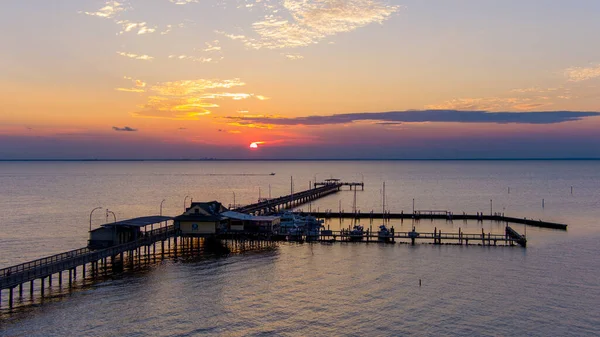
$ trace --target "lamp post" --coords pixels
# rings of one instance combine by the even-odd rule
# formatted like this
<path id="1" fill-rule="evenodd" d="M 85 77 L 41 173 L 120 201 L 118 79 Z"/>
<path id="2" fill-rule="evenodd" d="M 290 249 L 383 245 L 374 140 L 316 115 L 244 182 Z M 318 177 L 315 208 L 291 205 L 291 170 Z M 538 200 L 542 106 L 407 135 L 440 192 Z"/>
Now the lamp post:
<path id="1" fill-rule="evenodd" d="M 188 198 L 190 197 L 186 195 L 184 199 L 184 208 L 183 206 L 185 212 L 186 206 L 186 202 L 187 198 Z"/>
<path id="2" fill-rule="evenodd" d="M 163 199 L 160 204 L 160 216 L 162 216 L 162 210 L 163 204 L 165 200 L 166 199 Z"/>
<path id="3" fill-rule="evenodd" d="M 92 214 L 95 210 L 102 209 L 102 207 L 97 207 L 93 209 L 90 213 L 90 220 L 89 224 L 90 228 L 89 230 L 91 233 L 92 221 Z"/>
<path id="4" fill-rule="evenodd" d="M 236 207 L 236 196 L 234 191 L 232 191 L 233 195 L 233 209 L 237 208 Z"/>
<path id="5" fill-rule="evenodd" d="M 108 219 L 108 215 L 109 213 L 113 215 L 115 224 L 116 222 L 116 216 L 114 212 L 113 212 L 108 209 L 106 209 L 106 216 Z"/>

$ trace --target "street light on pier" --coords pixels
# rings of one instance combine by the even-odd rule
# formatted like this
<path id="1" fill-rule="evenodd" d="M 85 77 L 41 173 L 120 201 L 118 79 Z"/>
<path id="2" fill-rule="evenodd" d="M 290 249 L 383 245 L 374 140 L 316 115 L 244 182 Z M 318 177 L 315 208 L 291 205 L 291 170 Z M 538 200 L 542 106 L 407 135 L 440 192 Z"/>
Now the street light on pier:
<path id="1" fill-rule="evenodd" d="M 186 195 L 184 199 L 184 208 L 183 206 L 185 212 L 186 209 L 186 202 L 187 198 L 188 198 L 190 197 Z"/>
<path id="2" fill-rule="evenodd" d="M 108 219 L 108 215 L 109 213 L 113 215 L 115 224 L 116 222 L 116 217 L 115 213 L 111 211 L 108 209 L 106 209 L 106 218 Z M 106 221 L 108 222 L 108 220 Z"/>
<path id="3" fill-rule="evenodd" d="M 90 213 L 90 217 L 89 228 L 90 228 L 89 230 L 91 233 L 92 223 L 92 215 L 95 210 L 102 209 L 102 207 L 97 207 L 93 209 Z"/>
<path id="4" fill-rule="evenodd" d="M 234 191 L 232 191 L 233 195 L 233 207 L 235 210 L 236 206 L 236 196 Z"/>
<path id="5" fill-rule="evenodd" d="M 163 199 L 160 204 L 160 216 L 162 216 L 162 210 L 163 204 L 165 200 L 166 199 Z"/>

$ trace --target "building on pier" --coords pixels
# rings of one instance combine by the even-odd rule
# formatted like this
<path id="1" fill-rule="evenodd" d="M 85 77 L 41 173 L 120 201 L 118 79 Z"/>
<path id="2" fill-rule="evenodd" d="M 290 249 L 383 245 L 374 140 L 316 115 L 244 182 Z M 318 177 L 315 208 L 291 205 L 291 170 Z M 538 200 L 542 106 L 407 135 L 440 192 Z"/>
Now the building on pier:
<path id="1" fill-rule="evenodd" d="M 255 216 L 243 213 L 232 211 L 228 211 L 220 214 L 228 219 L 227 231 L 234 232 L 266 233 L 276 233 L 279 231 L 280 223 L 280 216 Z"/>
<path id="2" fill-rule="evenodd" d="M 195 202 L 190 205 L 184 213 L 174 218 L 175 223 L 175 227 L 179 230 L 181 235 L 186 236 L 202 236 L 213 235 L 227 227 L 228 223 L 228 219 L 220 214 L 229 210 L 219 202 L 215 201 L 210 202 Z"/>
<path id="3" fill-rule="evenodd" d="M 152 230 L 154 224 L 166 223 L 169 221 L 173 220 L 173 217 L 163 216 L 146 216 L 105 224 L 91 231 L 88 243 L 88 249 L 101 249 L 135 241 L 139 238 L 142 238 L 146 230 L 146 226 L 152 226 Z"/>

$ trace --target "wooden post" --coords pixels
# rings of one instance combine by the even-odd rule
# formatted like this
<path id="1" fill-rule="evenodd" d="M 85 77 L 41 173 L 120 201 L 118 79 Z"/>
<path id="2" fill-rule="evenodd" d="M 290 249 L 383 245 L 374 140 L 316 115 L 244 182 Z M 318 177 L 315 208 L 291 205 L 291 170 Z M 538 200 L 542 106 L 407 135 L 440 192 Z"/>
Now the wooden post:
<path id="1" fill-rule="evenodd" d="M 13 290 L 12 286 L 9 290 L 9 307 L 12 308 L 13 306 Z"/>
<path id="2" fill-rule="evenodd" d="M 32 281 L 34 280 L 30 281 L 30 297 L 33 297 L 34 291 L 34 281 Z"/>
<path id="3" fill-rule="evenodd" d="M 72 269 L 69 269 L 69 288 L 73 287 L 72 286 Z"/>
<path id="4" fill-rule="evenodd" d="M 59 286 L 62 287 L 62 271 L 61 271 L 57 274 L 59 274 Z"/>
<path id="5" fill-rule="evenodd" d="M 44 286 L 45 281 L 43 277 L 41 279 L 41 288 L 40 286 L 41 296 L 43 300 L 44 294 L 44 290 L 45 284 Z"/>
<path id="6" fill-rule="evenodd" d="M 21 282 L 19 285 L 19 297 L 22 298 L 23 294 L 23 285 Z"/>

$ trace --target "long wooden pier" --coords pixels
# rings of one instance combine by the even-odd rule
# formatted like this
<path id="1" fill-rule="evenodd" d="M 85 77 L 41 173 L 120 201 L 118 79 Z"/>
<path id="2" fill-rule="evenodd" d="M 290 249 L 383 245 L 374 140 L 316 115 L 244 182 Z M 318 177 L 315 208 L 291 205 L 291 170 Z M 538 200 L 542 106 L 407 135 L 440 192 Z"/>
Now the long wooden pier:
<path id="1" fill-rule="evenodd" d="M 508 223 L 521 224 L 538 227 L 562 230 L 567 230 L 568 225 L 558 223 L 522 218 L 511 217 L 500 214 L 484 215 L 486 214 L 467 214 L 463 213 L 459 214 L 443 211 L 422 211 L 413 213 L 389 213 L 365 212 L 361 213 L 345 212 L 311 212 L 310 214 L 318 218 L 335 218 L 358 219 L 417 219 L 415 220 L 426 219 L 455 220 L 476 220 L 480 221 L 487 220 Z"/>
<path id="2" fill-rule="evenodd" d="M 276 198 L 263 200 L 253 204 L 236 208 L 234 211 L 242 213 L 253 214 L 266 214 L 275 213 L 301 205 L 328 195 L 338 192 L 344 184 L 350 184 L 337 181 L 336 182 L 326 183 L 322 184 L 318 187 L 287 195 Z"/>

